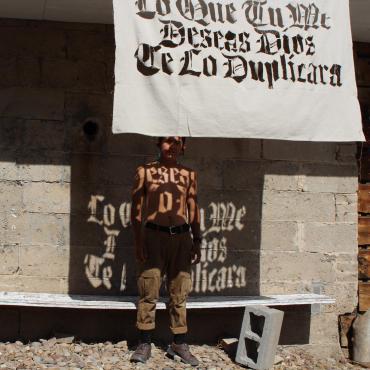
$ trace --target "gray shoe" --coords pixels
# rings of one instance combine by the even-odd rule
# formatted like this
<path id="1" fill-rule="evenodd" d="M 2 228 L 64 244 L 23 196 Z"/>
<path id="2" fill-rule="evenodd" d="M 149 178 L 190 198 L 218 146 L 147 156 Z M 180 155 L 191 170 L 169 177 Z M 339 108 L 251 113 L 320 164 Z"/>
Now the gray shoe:
<path id="1" fill-rule="evenodd" d="M 197 358 L 193 355 L 191 353 L 188 345 L 184 343 L 185 344 L 177 344 L 173 343 L 168 347 L 167 352 L 171 357 L 179 356 L 183 362 L 192 366 L 198 366 L 199 362 Z"/>
<path id="2" fill-rule="evenodd" d="M 151 344 L 145 343 L 140 343 L 132 355 L 130 359 L 131 362 L 137 362 L 146 363 L 146 361 L 150 358 L 151 354 Z"/>

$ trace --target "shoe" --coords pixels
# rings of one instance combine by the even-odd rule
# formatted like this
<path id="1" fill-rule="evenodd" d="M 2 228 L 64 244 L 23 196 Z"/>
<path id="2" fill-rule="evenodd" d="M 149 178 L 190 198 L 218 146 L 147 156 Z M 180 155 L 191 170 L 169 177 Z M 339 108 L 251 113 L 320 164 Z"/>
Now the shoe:
<path id="1" fill-rule="evenodd" d="M 140 343 L 132 355 L 130 359 L 131 362 L 137 362 L 146 363 L 146 361 L 150 358 L 151 354 L 151 344 L 145 343 Z"/>
<path id="2" fill-rule="evenodd" d="M 168 347 L 167 352 L 171 357 L 179 356 L 183 362 L 192 366 L 196 366 L 200 365 L 198 360 L 195 356 L 191 354 L 188 344 L 177 344 L 173 343 Z"/>

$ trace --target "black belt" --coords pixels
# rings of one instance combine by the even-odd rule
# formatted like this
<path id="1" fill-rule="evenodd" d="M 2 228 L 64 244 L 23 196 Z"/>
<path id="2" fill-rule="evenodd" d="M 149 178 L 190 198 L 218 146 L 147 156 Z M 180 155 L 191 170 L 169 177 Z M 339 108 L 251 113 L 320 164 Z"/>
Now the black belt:
<path id="1" fill-rule="evenodd" d="M 145 227 L 154 230 L 161 231 L 169 233 L 170 235 L 174 235 L 184 233 L 189 231 L 190 229 L 190 225 L 185 223 L 185 224 L 177 226 L 168 226 L 170 227 L 158 225 L 150 222 L 145 223 Z"/>

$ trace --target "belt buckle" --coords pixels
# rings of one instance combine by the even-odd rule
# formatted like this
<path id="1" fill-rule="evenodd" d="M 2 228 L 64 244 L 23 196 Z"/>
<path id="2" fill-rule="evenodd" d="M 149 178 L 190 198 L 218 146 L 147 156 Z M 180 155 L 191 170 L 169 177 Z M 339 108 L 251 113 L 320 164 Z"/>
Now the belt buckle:
<path id="1" fill-rule="evenodd" d="M 176 235 L 175 231 L 174 233 L 173 230 L 175 227 L 176 229 L 176 226 L 171 226 L 170 225 L 169 230 L 170 235 Z"/>

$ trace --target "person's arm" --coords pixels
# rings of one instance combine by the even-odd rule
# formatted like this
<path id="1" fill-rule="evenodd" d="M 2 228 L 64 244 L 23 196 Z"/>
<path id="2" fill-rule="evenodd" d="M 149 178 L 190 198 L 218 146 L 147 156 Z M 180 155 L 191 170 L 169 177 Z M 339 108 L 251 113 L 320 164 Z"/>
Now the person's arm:
<path id="1" fill-rule="evenodd" d="M 201 242 L 200 219 L 200 214 L 197 197 L 197 174 L 193 170 L 190 174 L 190 184 L 187 199 L 187 203 L 189 219 L 189 224 L 190 224 L 193 237 L 192 259 L 192 263 L 195 264 L 199 263 L 201 259 Z"/>
<path id="2" fill-rule="evenodd" d="M 137 259 L 143 262 L 146 259 L 144 247 L 142 240 L 142 234 L 143 210 L 145 198 L 145 169 L 143 166 L 139 166 L 136 171 L 132 193 L 131 221 L 133 227 L 135 251 Z"/>

